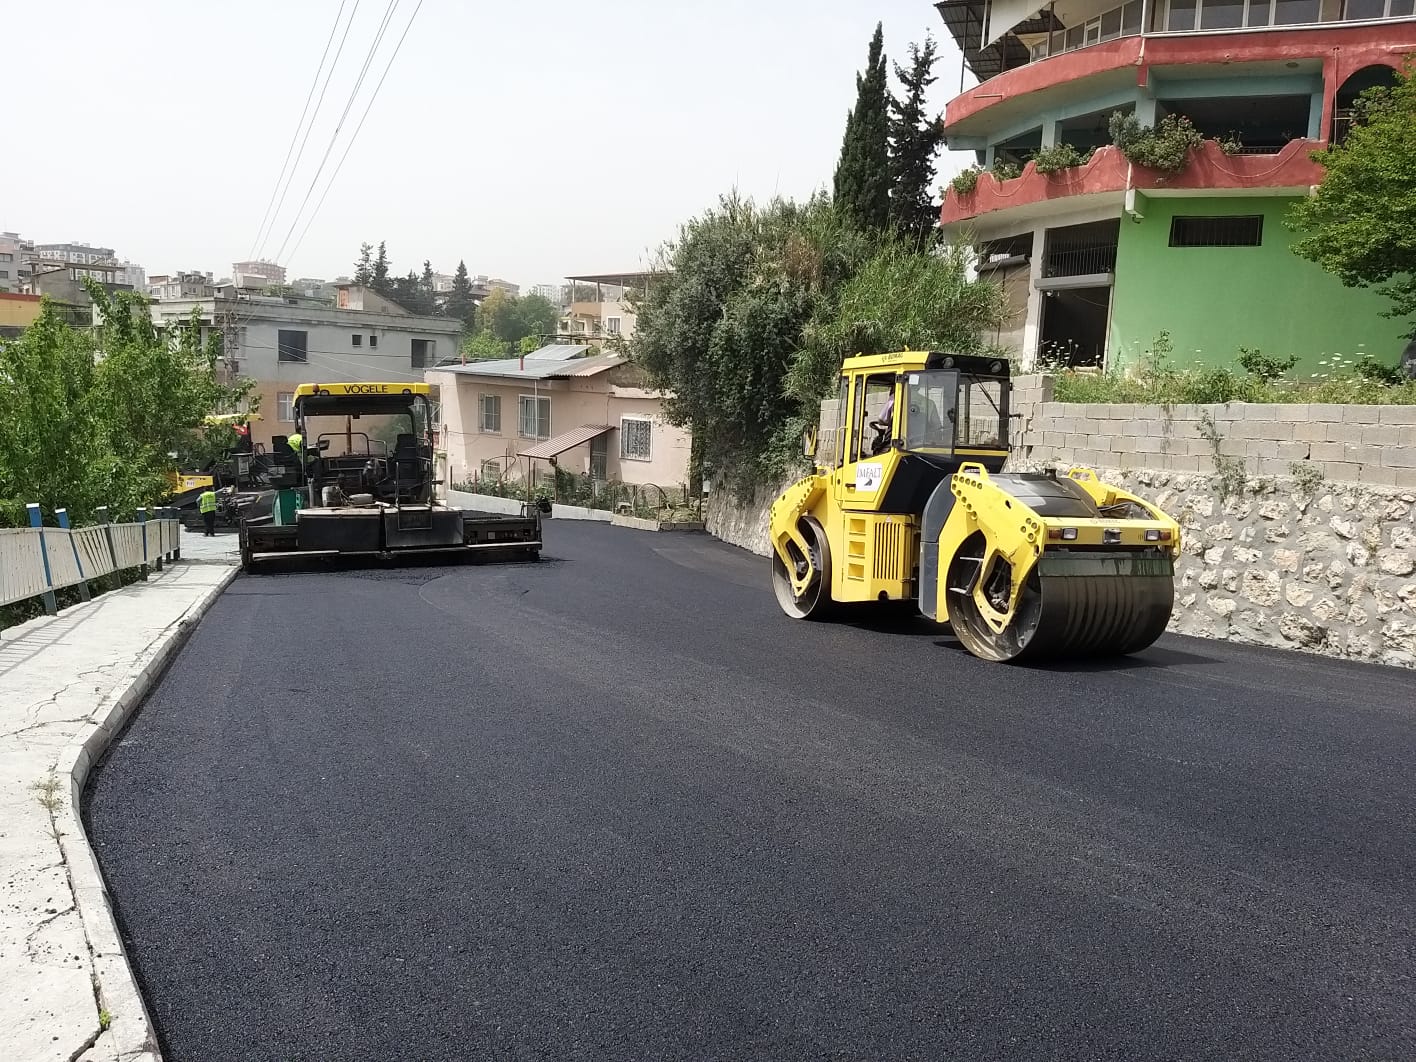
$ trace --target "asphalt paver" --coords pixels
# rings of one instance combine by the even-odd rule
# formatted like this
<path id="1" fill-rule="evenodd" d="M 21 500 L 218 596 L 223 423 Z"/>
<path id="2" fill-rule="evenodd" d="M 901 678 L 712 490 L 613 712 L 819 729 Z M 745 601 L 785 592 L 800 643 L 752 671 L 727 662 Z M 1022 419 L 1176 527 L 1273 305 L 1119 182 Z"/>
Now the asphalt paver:
<path id="1" fill-rule="evenodd" d="M 318 1059 L 1391 1059 L 1416 1057 L 1416 697 L 1410 672 L 1173 636 L 1129 660 L 1025 668 L 979 662 L 931 623 L 871 610 L 825 624 L 788 621 L 774 605 L 765 562 L 708 538 L 551 521 L 540 563 L 449 565 L 288 564 L 231 584 L 92 780 L 88 824 L 168 1062 Z"/>

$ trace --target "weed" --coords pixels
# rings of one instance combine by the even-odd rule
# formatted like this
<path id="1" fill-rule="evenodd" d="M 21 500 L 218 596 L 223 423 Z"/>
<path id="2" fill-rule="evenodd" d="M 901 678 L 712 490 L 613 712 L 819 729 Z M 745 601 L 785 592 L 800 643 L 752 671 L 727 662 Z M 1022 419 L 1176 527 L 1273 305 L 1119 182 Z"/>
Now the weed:
<path id="1" fill-rule="evenodd" d="M 1289 470 L 1294 479 L 1297 492 L 1304 494 L 1313 494 L 1325 478 L 1323 470 L 1319 467 L 1306 461 L 1296 461 L 1289 464 Z"/>
<path id="2" fill-rule="evenodd" d="M 1207 410 L 1200 410 L 1198 431 L 1204 439 L 1210 443 L 1213 452 L 1212 458 L 1217 474 L 1215 482 L 1223 499 L 1240 496 L 1244 493 L 1247 477 L 1244 462 L 1240 459 L 1222 454 L 1221 450 L 1223 439 L 1213 418 Z"/>

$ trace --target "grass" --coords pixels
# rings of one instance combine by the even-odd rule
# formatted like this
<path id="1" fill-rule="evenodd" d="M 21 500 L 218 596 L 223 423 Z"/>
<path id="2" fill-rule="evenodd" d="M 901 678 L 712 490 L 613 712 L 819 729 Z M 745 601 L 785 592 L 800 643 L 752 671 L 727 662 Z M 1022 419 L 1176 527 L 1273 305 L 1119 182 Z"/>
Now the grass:
<path id="1" fill-rule="evenodd" d="M 1145 358 L 1125 371 L 1091 372 L 1044 366 L 1040 370 L 1055 374 L 1054 400 L 1069 403 L 1204 404 L 1238 402 L 1263 403 L 1320 403 L 1374 405 L 1416 405 L 1416 380 L 1399 380 L 1391 370 L 1367 358 L 1357 361 L 1335 353 L 1319 363 L 1320 371 L 1306 376 L 1291 374 L 1291 362 L 1244 352 L 1235 367 L 1197 365 L 1190 368 L 1178 368 L 1170 361 L 1170 337 L 1162 331 Z"/>

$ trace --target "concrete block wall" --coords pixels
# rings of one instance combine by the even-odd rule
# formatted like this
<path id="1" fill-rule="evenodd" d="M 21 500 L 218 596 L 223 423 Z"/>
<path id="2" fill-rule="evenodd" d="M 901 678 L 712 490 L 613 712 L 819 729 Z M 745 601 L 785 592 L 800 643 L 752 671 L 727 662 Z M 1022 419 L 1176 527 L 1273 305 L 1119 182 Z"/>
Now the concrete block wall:
<path id="1" fill-rule="evenodd" d="M 1019 461 L 1048 465 L 1072 463 L 1100 468 L 1197 473 L 1220 470 L 1215 455 L 1242 463 L 1242 472 L 1253 477 L 1315 476 L 1327 481 L 1416 490 L 1416 406 L 1360 406 L 1313 404 L 1279 404 L 1147 405 L 1062 403 L 1052 399 L 1052 381 L 1044 376 L 1019 377 L 1014 390 L 1014 453 Z"/>

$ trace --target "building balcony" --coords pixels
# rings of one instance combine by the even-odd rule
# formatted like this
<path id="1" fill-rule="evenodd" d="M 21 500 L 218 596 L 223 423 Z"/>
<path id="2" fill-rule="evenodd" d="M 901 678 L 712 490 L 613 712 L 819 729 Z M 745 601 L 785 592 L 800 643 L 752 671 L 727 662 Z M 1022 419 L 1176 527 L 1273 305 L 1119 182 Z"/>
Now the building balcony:
<path id="1" fill-rule="evenodd" d="M 1329 95 L 1352 75 L 1370 66 L 1399 67 L 1408 51 L 1416 46 L 1416 18 L 1396 17 L 1373 21 L 1330 20 L 1303 25 L 1239 26 L 1225 29 L 1166 30 L 1104 39 L 1101 26 L 1112 24 L 1098 18 L 1095 35 L 1089 29 L 1078 37 L 1071 29 L 1043 37 L 1046 43 L 1061 35 L 1060 51 L 1042 52 L 1038 57 L 1006 69 L 957 96 L 946 106 L 945 134 L 952 147 L 976 147 L 972 142 L 1007 129 L 1025 127 L 1029 118 L 1064 109 L 1079 99 L 1148 88 L 1152 70 L 1187 67 L 1206 69 L 1213 78 L 1320 73 Z M 1169 0 L 1173 4 L 1190 3 L 1190 17 L 1194 20 L 1196 1 L 1203 16 L 1205 0 Z M 1370 3 L 1397 4 L 1404 0 L 1361 0 Z M 1347 0 L 1353 11 L 1358 0 Z M 1283 6 L 1289 0 L 1272 0 Z"/>
<path id="2" fill-rule="evenodd" d="M 941 224 L 948 226 L 988 216 L 1003 219 L 1005 211 L 1020 217 L 1047 214 L 1049 202 L 1091 197 L 1115 200 L 1119 206 L 1129 188 L 1149 195 L 1223 195 L 1302 193 L 1321 182 L 1324 170 L 1310 156 L 1325 145 L 1321 142 L 1297 138 L 1274 153 L 1263 152 L 1226 154 L 1215 141 L 1206 141 L 1191 153 L 1187 167 L 1176 175 L 1132 166 L 1116 146 L 1100 147 L 1085 165 L 1050 174 L 1039 173 L 1032 162 L 1025 164 L 1021 176 L 1000 182 L 989 171 L 980 174 L 974 191 L 964 194 L 948 188 L 941 210 Z"/>

